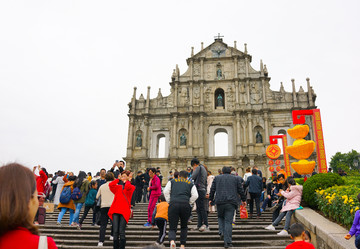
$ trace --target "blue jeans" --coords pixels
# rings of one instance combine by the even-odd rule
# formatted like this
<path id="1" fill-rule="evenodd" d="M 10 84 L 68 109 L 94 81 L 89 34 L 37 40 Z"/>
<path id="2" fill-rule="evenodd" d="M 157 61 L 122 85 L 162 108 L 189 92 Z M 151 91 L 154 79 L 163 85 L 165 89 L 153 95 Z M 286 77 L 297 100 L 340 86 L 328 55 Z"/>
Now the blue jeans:
<path id="1" fill-rule="evenodd" d="M 68 211 L 69 209 L 70 215 L 69 225 L 71 225 L 73 218 L 74 214 L 74 210 L 73 209 L 65 208 L 61 208 L 61 210 L 58 216 L 58 218 L 57 222 L 61 223 L 61 221 L 63 217 L 67 210 Z"/>
<path id="2" fill-rule="evenodd" d="M 355 244 L 356 248 L 360 249 L 358 248 L 360 248 L 360 235 L 357 235 L 355 239 Z"/>
<path id="3" fill-rule="evenodd" d="M 79 224 L 79 218 L 80 212 L 84 203 L 78 203 L 74 205 L 76 206 L 76 208 L 74 216 L 72 222 L 74 222 L 78 224 Z"/>
<path id="4" fill-rule="evenodd" d="M 288 231 L 289 232 L 290 223 L 292 214 L 296 211 L 294 210 L 288 210 L 290 211 L 281 212 L 277 218 L 272 224 L 273 226 L 277 226 L 286 215 L 284 230 Z"/>
<path id="5" fill-rule="evenodd" d="M 231 204 L 220 204 L 218 205 L 217 206 L 218 219 L 219 227 L 219 234 L 224 236 L 224 241 L 225 245 L 231 244 L 232 242 L 232 223 L 234 214 L 236 207 L 235 205 Z"/>

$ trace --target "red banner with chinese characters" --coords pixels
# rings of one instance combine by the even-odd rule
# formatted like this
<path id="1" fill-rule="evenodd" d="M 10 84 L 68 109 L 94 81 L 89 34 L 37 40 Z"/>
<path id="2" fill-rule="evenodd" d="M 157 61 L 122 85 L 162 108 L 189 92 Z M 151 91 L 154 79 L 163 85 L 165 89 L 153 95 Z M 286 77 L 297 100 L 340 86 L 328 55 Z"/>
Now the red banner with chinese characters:
<path id="1" fill-rule="evenodd" d="M 296 124 L 304 124 L 305 122 L 305 115 L 312 115 L 312 119 L 315 138 L 316 144 L 317 160 L 319 173 L 327 173 L 327 166 L 325 149 L 323 133 L 320 109 L 314 109 L 310 110 L 294 110 L 292 114 L 293 116 L 293 123 Z"/>
<path id="2" fill-rule="evenodd" d="M 278 143 L 278 139 L 282 139 L 283 149 L 283 153 L 285 169 L 287 176 L 289 176 L 291 175 L 290 162 L 288 153 L 286 152 L 287 142 L 287 136 L 285 135 L 274 135 L 269 137 L 270 139 L 270 144 L 276 144 Z"/>

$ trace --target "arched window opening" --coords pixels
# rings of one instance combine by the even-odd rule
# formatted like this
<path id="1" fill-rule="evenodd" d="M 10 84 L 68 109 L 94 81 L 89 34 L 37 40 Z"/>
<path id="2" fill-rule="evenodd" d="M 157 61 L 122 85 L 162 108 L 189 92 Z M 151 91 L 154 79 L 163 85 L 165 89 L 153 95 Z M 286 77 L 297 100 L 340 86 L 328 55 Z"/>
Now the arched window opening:
<path id="1" fill-rule="evenodd" d="M 224 90 L 220 88 L 216 89 L 214 96 L 215 100 L 214 102 L 215 104 L 215 109 L 224 109 L 225 107 L 225 97 Z"/>
<path id="2" fill-rule="evenodd" d="M 157 152 L 157 154 L 156 152 L 158 158 L 165 158 L 166 154 L 165 139 L 165 135 L 161 134 L 159 135 L 158 135 Z"/>
<path id="3" fill-rule="evenodd" d="M 279 146 L 281 150 L 281 154 L 283 155 L 284 151 L 282 140 L 278 140 L 281 142 L 278 143 L 278 147 Z M 286 130 L 282 129 L 278 131 L 278 135 L 287 135 Z"/>
<path id="4" fill-rule="evenodd" d="M 214 138 L 214 142 L 215 146 L 214 145 L 215 151 L 214 155 L 217 156 L 227 156 L 229 155 L 228 144 L 228 135 L 226 131 L 227 130 L 223 130 L 215 132 Z"/>

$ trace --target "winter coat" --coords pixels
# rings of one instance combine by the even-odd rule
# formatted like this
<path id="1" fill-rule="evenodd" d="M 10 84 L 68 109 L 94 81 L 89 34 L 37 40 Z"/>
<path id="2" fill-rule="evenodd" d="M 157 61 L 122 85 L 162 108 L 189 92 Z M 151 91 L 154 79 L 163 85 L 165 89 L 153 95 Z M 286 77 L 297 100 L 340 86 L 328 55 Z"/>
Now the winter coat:
<path id="1" fill-rule="evenodd" d="M 40 176 L 35 175 L 36 180 L 36 184 L 38 193 L 38 195 L 40 195 L 44 193 L 44 189 L 46 182 L 48 178 L 44 171 L 42 170 L 40 170 L 39 173 Z"/>
<path id="2" fill-rule="evenodd" d="M 57 177 L 53 182 L 53 184 L 57 184 L 57 186 L 54 198 L 54 204 L 57 205 L 59 204 L 59 200 L 62 189 L 64 185 L 63 177 Z"/>
<path id="3" fill-rule="evenodd" d="M 27 229 L 23 227 L 19 227 L 17 228 L 9 231 L 4 234 L 5 235 L 0 236 L 0 248 L 3 249 L 24 249 L 22 248 L 31 249 L 38 249 L 39 239 L 39 235 L 35 235 L 33 234 Z M 57 247 L 52 237 L 47 237 L 48 249 L 57 249 Z"/>
<path id="4" fill-rule="evenodd" d="M 263 191 L 262 184 L 262 178 L 260 176 L 256 175 L 252 175 L 248 177 L 246 183 L 245 182 L 245 187 L 249 187 L 249 193 L 259 193 L 259 194 Z"/>
<path id="5" fill-rule="evenodd" d="M 131 211 L 131 201 L 132 195 L 135 189 L 135 188 L 128 180 L 125 184 L 123 189 L 123 185 L 118 185 L 119 181 L 119 179 L 117 179 L 108 184 L 111 191 L 115 194 L 114 200 L 109 210 L 108 215 L 112 221 L 113 217 L 113 214 L 120 214 L 123 216 L 127 223 L 128 223 L 130 217 Z"/>
<path id="6" fill-rule="evenodd" d="M 286 191 L 280 190 L 281 195 L 285 197 L 286 198 L 286 202 L 284 206 L 282 207 L 281 212 L 283 212 L 291 210 L 295 210 L 295 209 L 299 208 L 301 200 L 303 187 L 302 185 L 291 185 L 290 187 L 290 191 Z"/>
<path id="7" fill-rule="evenodd" d="M 238 205 L 239 201 L 239 196 L 243 202 L 246 198 L 243 188 L 243 181 L 241 177 L 232 175 L 227 173 L 223 174 L 215 177 L 212 183 L 209 199 L 216 202 L 214 203 L 218 205 L 225 204 L 229 204 Z"/>
<path id="8" fill-rule="evenodd" d="M 93 189 L 90 189 L 86 196 L 85 205 L 86 206 L 93 206 L 95 204 L 96 200 L 97 190 L 92 188 Z"/>
<path id="9" fill-rule="evenodd" d="M 60 204 L 56 207 L 60 210 L 62 208 L 69 208 L 75 210 L 75 205 L 73 200 L 71 199 L 70 198 L 70 202 L 66 204 L 58 203 Z M 72 193 L 73 191 L 73 187 L 74 181 L 69 181 L 65 183 L 61 190 L 62 191 L 65 187 L 70 186 L 71 190 Z"/>
<path id="10" fill-rule="evenodd" d="M 157 196 L 158 198 L 161 194 L 161 185 L 160 180 L 158 176 L 154 175 L 153 179 L 150 182 L 150 186 L 151 196 L 155 197 Z"/>

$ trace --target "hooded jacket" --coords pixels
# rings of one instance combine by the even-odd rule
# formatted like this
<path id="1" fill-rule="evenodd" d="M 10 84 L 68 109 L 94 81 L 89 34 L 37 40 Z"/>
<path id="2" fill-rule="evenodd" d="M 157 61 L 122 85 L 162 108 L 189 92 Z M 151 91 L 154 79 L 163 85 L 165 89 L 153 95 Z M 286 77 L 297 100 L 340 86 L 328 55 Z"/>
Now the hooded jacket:
<path id="1" fill-rule="evenodd" d="M 281 212 L 289 211 L 290 210 L 294 210 L 298 208 L 299 208 L 301 200 L 303 187 L 302 185 L 291 185 L 290 187 L 290 191 L 286 191 L 280 190 L 281 195 L 285 197 L 286 198 L 286 202 L 282 209 L 281 208 Z"/>

